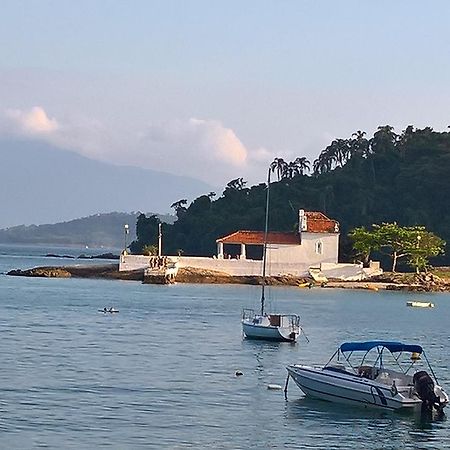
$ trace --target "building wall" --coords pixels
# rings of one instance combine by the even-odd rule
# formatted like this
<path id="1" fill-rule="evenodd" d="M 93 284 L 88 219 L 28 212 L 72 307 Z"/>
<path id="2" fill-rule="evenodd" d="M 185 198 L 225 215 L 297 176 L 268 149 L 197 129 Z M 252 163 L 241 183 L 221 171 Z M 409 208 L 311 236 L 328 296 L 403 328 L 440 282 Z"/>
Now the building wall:
<path id="1" fill-rule="evenodd" d="M 271 244 L 267 246 L 267 259 L 273 264 L 279 264 L 286 263 L 313 266 L 319 265 L 322 263 L 338 263 L 338 246 L 339 234 L 317 233 L 309 233 L 303 232 L 301 235 L 301 245 L 281 245 Z M 317 253 L 319 244 L 321 253 Z"/>
<path id="2" fill-rule="evenodd" d="M 177 261 L 178 269 L 185 267 L 190 267 L 198 269 L 219 271 L 234 276 L 258 276 L 262 275 L 262 261 L 256 260 L 226 259 L 221 259 L 205 257 L 169 257 L 172 261 Z M 285 275 L 302 276 L 307 276 L 309 265 L 305 264 L 291 263 L 274 263 L 270 262 L 267 266 L 266 274 L 269 276 Z M 149 257 L 141 255 L 121 255 L 119 263 L 119 270 L 124 271 L 144 269 L 149 267 Z"/>
<path id="3" fill-rule="evenodd" d="M 225 273 L 232 276 L 262 276 L 262 262 L 258 260 L 226 259 L 222 259 L 203 257 L 167 257 L 177 263 L 178 269 L 186 267 L 207 270 L 212 270 Z M 345 264 L 323 263 L 316 266 L 320 268 L 321 273 L 324 277 L 352 280 L 360 280 L 382 272 L 379 267 L 375 265 L 369 269 L 363 269 L 361 264 Z M 299 277 L 305 277 L 309 276 L 309 268 L 313 265 L 305 263 L 279 263 L 269 260 L 266 269 L 267 276 L 278 276 L 289 275 Z M 134 270 L 147 268 L 149 264 L 149 257 L 141 255 L 121 255 L 119 270 Z"/>
<path id="4" fill-rule="evenodd" d="M 338 245 L 339 235 L 335 233 L 315 233 L 301 232 L 301 245 L 293 245 L 271 244 L 267 246 L 267 258 L 266 275 L 271 276 L 283 275 L 304 276 L 308 275 L 308 269 L 312 266 L 318 266 L 323 263 L 336 264 L 338 260 Z M 262 262 L 257 260 L 243 259 L 223 259 L 203 257 L 173 257 L 168 258 L 178 262 L 178 268 L 191 267 L 200 269 L 221 271 L 231 275 L 262 275 Z M 131 270 L 144 269 L 149 266 L 150 257 L 141 255 L 121 255 L 120 260 L 119 270 Z"/>

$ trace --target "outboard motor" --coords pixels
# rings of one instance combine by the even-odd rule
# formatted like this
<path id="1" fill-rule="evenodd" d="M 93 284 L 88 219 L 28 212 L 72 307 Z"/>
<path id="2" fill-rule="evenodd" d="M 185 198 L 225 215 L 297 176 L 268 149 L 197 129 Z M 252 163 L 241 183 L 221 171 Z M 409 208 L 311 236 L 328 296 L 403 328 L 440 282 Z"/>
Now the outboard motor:
<path id="1" fill-rule="evenodd" d="M 413 379 L 414 386 L 418 396 L 422 400 L 422 404 L 424 408 L 428 411 L 432 410 L 433 406 L 439 411 L 442 409 L 440 403 L 440 398 L 435 394 L 434 389 L 434 382 L 433 380 L 426 371 L 420 371 L 414 374 Z"/>

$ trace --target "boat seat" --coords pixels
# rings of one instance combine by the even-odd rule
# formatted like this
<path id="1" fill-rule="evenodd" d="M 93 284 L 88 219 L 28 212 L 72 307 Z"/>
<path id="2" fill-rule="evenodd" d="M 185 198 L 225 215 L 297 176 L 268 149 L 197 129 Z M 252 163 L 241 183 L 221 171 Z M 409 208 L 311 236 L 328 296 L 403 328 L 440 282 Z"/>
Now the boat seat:
<path id="1" fill-rule="evenodd" d="M 378 375 L 378 369 L 372 366 L 363 366 L 365 365 L 358 367 L 358 376 L 372 380 L 374 380 Z"/>

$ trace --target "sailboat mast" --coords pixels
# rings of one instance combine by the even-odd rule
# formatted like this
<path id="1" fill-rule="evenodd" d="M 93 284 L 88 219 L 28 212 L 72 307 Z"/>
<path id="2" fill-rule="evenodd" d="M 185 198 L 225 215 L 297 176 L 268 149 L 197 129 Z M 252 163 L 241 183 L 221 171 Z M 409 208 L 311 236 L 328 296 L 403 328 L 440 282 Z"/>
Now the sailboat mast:
<path id="1" fill-rule="evenodd" d="M 269 215 L 269 201 L 270 179 L 270 167 L 268 171 L 267 186 L 266 197 L 265 220 L 264 238 L 263 249 L 263 264 L 262 281 L 261 304 L 261 315 L 264 315 L 265 309 L 265 297 L 266 275 L 267 248 L 268 231 Z"/>

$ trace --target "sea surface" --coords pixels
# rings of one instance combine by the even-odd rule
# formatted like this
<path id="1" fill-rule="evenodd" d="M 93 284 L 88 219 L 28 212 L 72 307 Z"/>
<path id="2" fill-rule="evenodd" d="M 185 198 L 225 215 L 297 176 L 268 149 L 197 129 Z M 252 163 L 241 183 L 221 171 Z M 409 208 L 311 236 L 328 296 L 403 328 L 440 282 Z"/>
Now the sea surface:
<path id="1" fill-rule="evenodd" d="M 290 382 L 286 401 L 282 390 L 269 390 L 269 383 L 284 386 L 287 374 L 285 366 L 292 363 L 325 364 L 340 343 L 350 340 L 391 339 L 423 344 L 441 384 L 450 392 L 450 295 L 287 287 L 269 288 L 269 299 L 276 310 L 299 313 L 309 344 L 304 336 L 297 344 L 252 342 L 242 339 L 240 320 L 242 307 L 257 307 L 260 289 L 254 286 L 177 284 L 168 286 L 145 285 L 138 282 L 113 280 L 27 278 L 6 276 L 7 270 L 47 265 L 100 262 L 43 257 L 46 253 L 73 254 L 87 253 L 85 249 L 57 249 L 2 246 L 0 255 L 0 449 L 98 449 L 450 449 L 450 423 L 447 418 L 426 420 L 415 414 L 376 412 L 307 399 L 294 383 Z M 435 302 L 434 309 L 408 308 L 405 302 L 417 299 Z M 112 306 L 120 310 L 119 314 L 103 314 L 97 310 Z"/>

